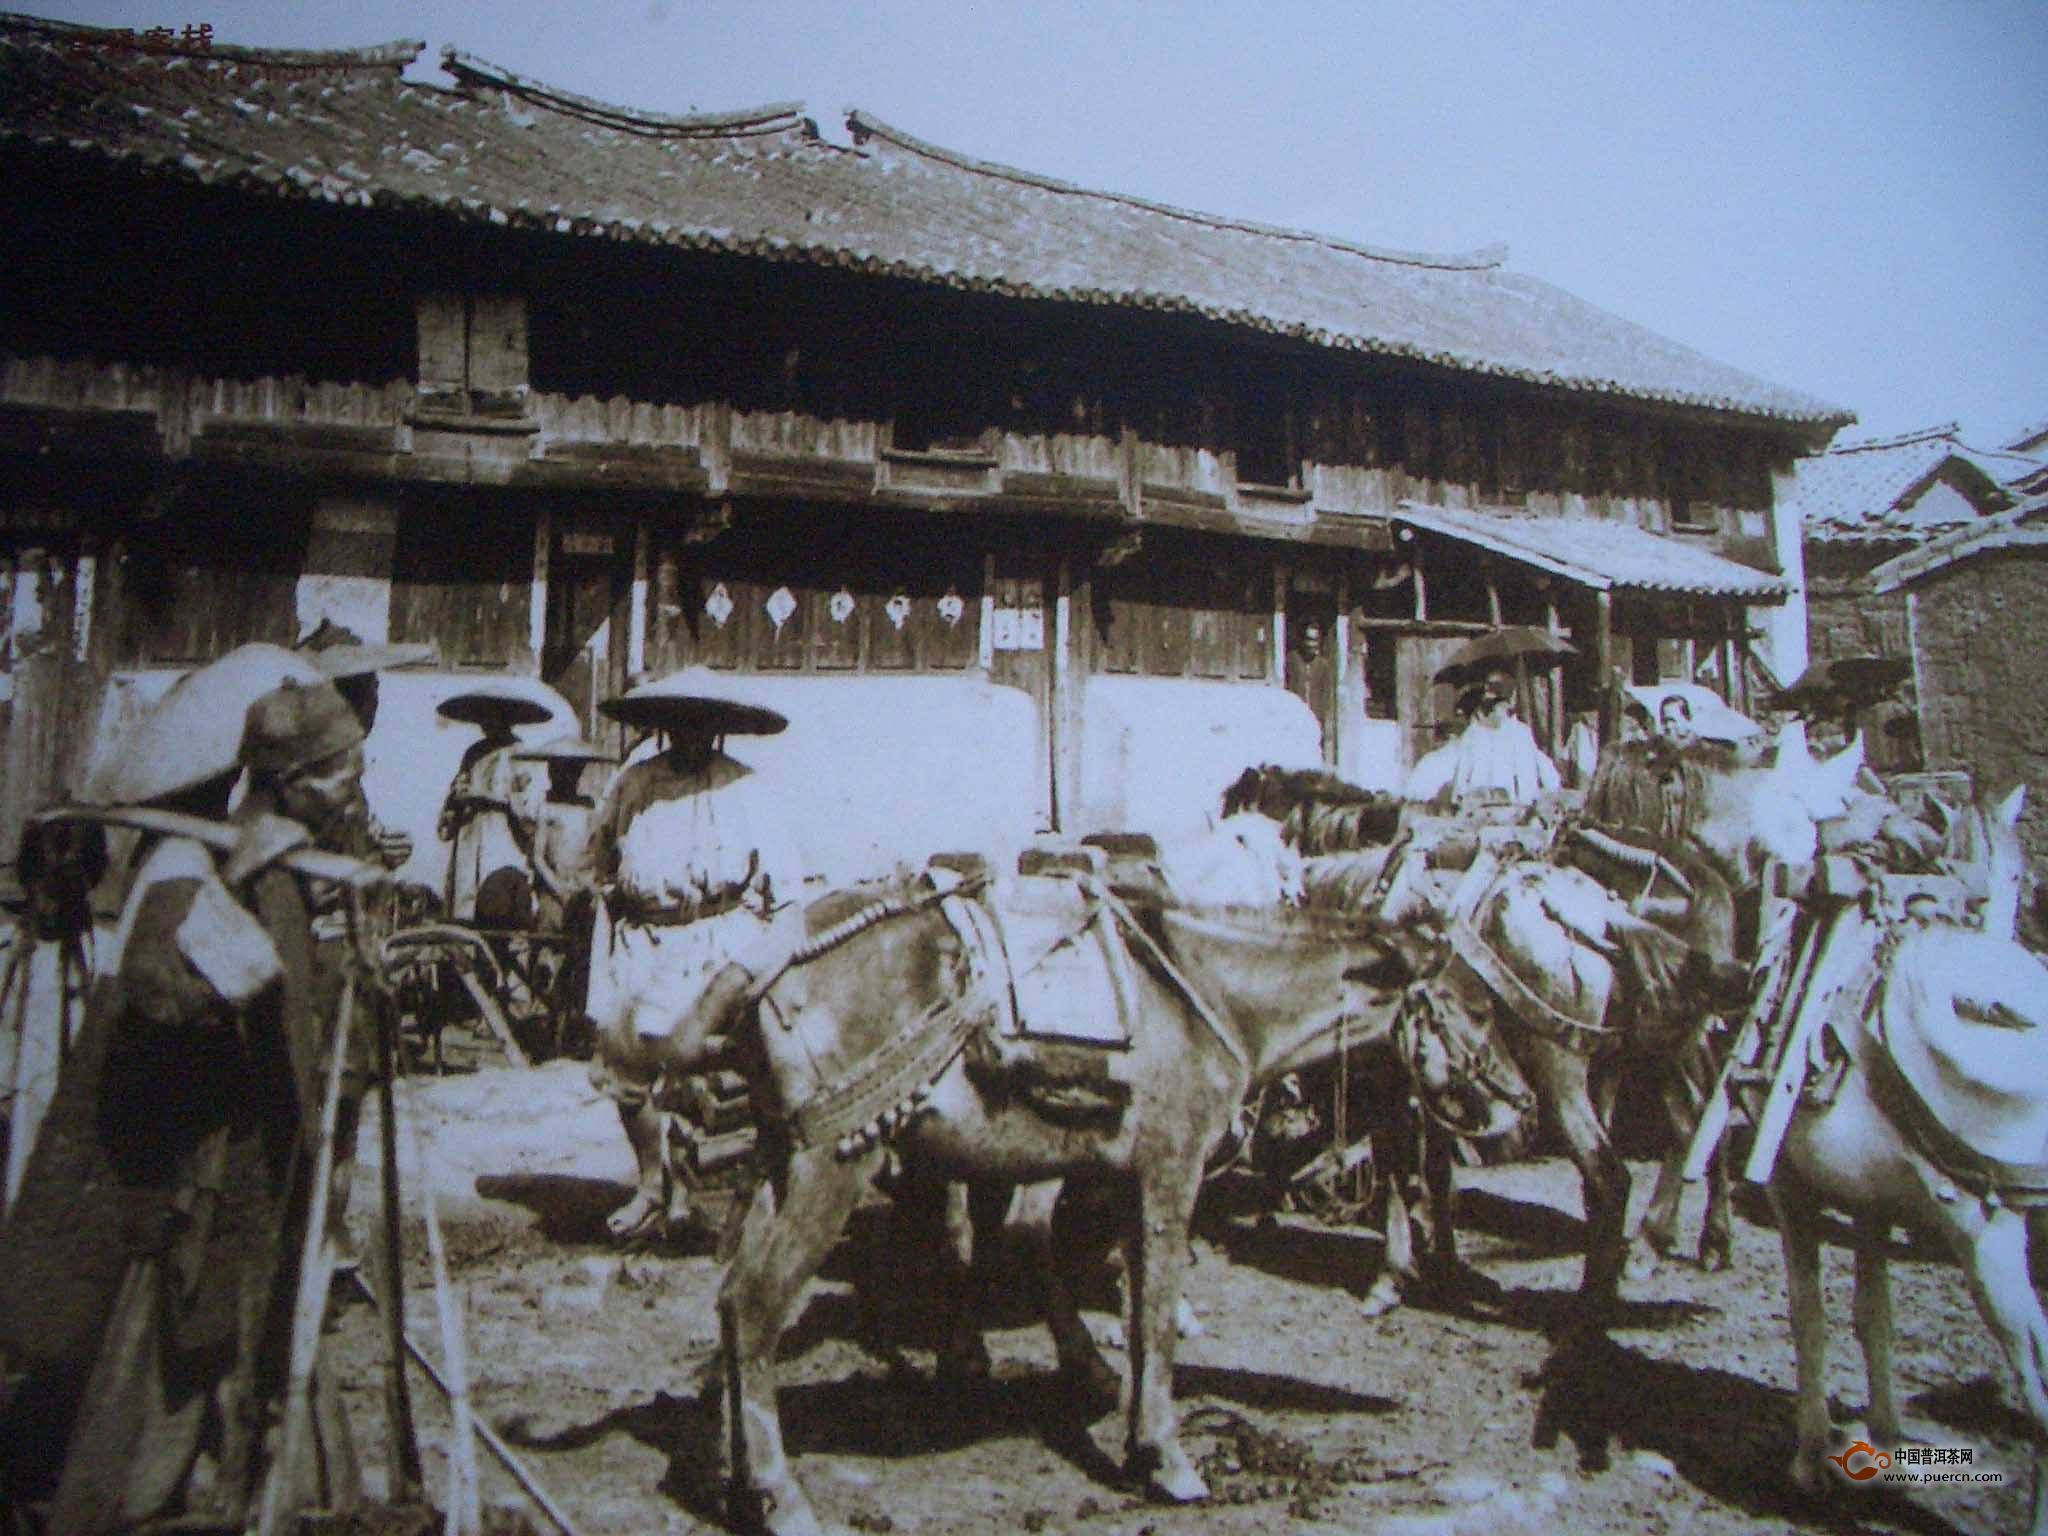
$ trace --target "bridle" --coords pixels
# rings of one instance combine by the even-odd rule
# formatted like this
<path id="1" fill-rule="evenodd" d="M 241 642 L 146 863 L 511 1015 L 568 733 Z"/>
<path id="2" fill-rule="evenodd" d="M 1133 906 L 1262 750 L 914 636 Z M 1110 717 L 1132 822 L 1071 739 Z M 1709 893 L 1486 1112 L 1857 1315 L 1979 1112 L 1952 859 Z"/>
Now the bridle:
<path id="1" fill-rule="evenodd" d="M 1469 1044 L 1454 1033 L 1445 1021 L 1429 979 L 1413 981 L 1404 992 L 1402 1007 L 1396 1017 L 1393 1040 L 1402 1063 L 1418 1089 L 1418 1101 L 1430 1121 L 1456 1136 L 1471 1138 L 1482 1134 L 1451 1120 L 1437 1106 L 1450 1089 L 1476 1089 L 1514 1111 L 1518 1120 L 1537 1105 L 1532 1091 L 1509 1078 L 1491 1046 L 1484 1039 Z M 1424 1085 L 1422 1053 L 1425 1047 L 1425 1028 L 1443 1050 L 1450 1080 L 1447 1091 L 1431 1092 Z"/>

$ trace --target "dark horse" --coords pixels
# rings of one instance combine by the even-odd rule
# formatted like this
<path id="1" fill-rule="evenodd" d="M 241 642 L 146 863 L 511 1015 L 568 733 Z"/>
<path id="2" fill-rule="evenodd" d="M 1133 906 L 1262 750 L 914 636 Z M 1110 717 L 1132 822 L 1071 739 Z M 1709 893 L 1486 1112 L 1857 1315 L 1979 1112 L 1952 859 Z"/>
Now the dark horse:
<path id="1" fill-rule="evenodd" d="M 821 1528 L 785 1457 L 776 1403 L 776 1348 L 793 1308 L 893 1145 L 910 1172 L 986 1186 L 1082 1176 L 1123 1192 L 1129 1285 L 1128 1465 L 1156 1494 L 1177 1502 L 1205 1497 L 1207 1486 L 1179 1442 L 1170 1391 L 1175 1308 L 1202 1169 L 1249 1088 L 1355 1019 L 1388 1029 L 1405 1006 L 1426 1004 L 1409 982 L 1442 960 L 1433 935 L 1292 911 L 1117 907 L 1136 965 L 1131 1039 L 1112 1070 L 1121 1089 L 1093 1108 L 1055 1114 L 1027 1089 L 1028 1076 L 984 1030 L 990 995 L 943 904 L 946 899 L 917 879 L 836 892 L 813 903 L 754 966 L 723 970 L 669 1042 L 671 1070 L 698 1070 L 724 1045 L 737 1052 L 756 1081 L 768 1170 L 747 1211 L 719 1301 L 733 1516 L 784 1536 L 807 1536 Z"/>

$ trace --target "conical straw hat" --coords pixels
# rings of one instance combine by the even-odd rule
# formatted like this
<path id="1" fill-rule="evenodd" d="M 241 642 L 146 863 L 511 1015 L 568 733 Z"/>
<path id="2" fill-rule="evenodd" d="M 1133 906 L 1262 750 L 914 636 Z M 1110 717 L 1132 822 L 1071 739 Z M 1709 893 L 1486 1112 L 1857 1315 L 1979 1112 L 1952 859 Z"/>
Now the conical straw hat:
<path id="1" fill-rule="evenodd" d="M 484 727 L 501 723 L 507 727 L 540 723 L 553 717 L 547 706 L 523 694 L 486 684 L 451 696 L 437 705 L 437 712 L 445 718 Z"/>
<path id="2" fill-rule="evenodd" d="M 698 665 L 633 688 L 620 697 L 600 703 L 598 708 L 608 716 L 634 728 L 705 731 L 714 734 L 773 735 L 786 729 L 788 717 L 747 697 L 737 679 Z"/>
<path id="3" fill-rule="evenodd" d="M 247 713 L 252 703 L 289 681 L 303 686 L 324 681 L 310 657 L 269 643 L 246 644 L 177 680 L 90 774 L 81 798 L 96 804 L 139 804 L 189 789 L 237 769 Z"/>

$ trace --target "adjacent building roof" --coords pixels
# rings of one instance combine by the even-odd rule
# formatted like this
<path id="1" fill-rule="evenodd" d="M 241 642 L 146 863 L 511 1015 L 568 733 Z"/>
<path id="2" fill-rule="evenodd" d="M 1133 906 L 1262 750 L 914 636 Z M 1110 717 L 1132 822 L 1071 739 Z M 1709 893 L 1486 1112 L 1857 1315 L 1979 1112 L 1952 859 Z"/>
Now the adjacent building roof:
<path id="1" fill-rule="evenodd" d="M 1392 521 L 1397 529 L 1408 527 L 1442 535 L 1598 590 L 1636 591 L 1739 599 L 1747 603 L 1781 602 L 1790 590 L 1783 580 L 1676 538 L 1667 538 L 1628 524 L 1596 518 L 1536 516 L 1441 507 L 1404 500 Z"/>
<path id="2" fill-rule="evenodd" d="M 62 151 L 277 198 L 435 211 L 478 222 L 826 265 L 1009 296 L 1188 314 L 1327 347 L 1401 358 L 1572 391 L 1630 397 L 1814 428 L 1839 427 L 1852 413 L 1720 363 L 1505 266 L 1503 249 L 1456 257 L 1406 254 L 1076 187 L 937 149 L 855 110 L 847 119 L 858 148 L 824 143 L 791 104 L 720 116 L 668 117 L 608 105 L 536 83 L 449 48 L 442 57 L 455 89 L 406 83 L 400 76 L 423 44 L 314 55 L 216 46 L 145 54 L 104 30 L 0 17 L 0 142 Z"/>
<path id="3" fill-rule="evenodd" d="M 1988 516 L 1973 525 L 1953 529 L 1872 569 L 1867 578 L 1873 590 L 1882 595 L 1969 559 L 2008 550 L 2048 547 L 2048 496 L 2038 496 L 2006 511 Z"/>
<path id="4" fill-rule="evenodd" d="M 2004 451 L 1982 451 L 1961 443 L 1955 422 L 1910 433 L 1846 443 L 1798 461 L 1794 491 L 1780 500 L 1781 507 L 1798 511 L 1807 538 L 1846 541 L 1912 539 L 2002 509 L 2017 499 L 2009 487 L 2048 468 L 2042 459 Z M 1926 498 L 1927 492 L 1939 480 L 1954 486 L 1960 495 Z"/>

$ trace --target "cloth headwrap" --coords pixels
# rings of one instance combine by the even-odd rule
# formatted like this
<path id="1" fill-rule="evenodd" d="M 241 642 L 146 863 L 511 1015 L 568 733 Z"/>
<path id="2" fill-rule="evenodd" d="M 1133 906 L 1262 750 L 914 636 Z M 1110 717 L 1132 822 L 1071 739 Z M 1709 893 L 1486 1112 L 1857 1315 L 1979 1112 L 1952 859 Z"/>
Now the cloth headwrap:
<path id="1" fill-rule="evenodd" d="M 359 719 L 333 684 L 325 681 L 300 685 L 289 680 L 251 705 L 247 713 L 240 753 L 241 762 L 252 771 L 280 775 L 320 762 L 364 741 L 364 733 Z"/>

